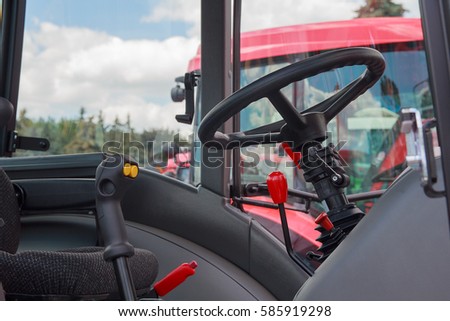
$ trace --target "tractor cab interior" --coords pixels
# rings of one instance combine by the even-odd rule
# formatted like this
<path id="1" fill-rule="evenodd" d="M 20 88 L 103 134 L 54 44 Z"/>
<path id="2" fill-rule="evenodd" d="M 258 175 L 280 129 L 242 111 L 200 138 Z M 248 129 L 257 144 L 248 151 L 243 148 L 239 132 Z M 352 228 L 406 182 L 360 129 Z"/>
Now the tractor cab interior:
<path id="1" fill-rule="evenodd" d="M 365 6 L 343 1 L 300 1 L 294 9 L 267 0 L 267 6 L 252 0 L 149 1 L 97 0 L 86 3 L 70 0 L 57 4 L 18 0 L 2 0 L 1 5 L 0 104 L 0 287 L 6 300 L 317 300 L 450 300 L 450 243 L 449 232 L 450 151 L 449 108 L 450 74 L 449 1 L 412 1 L 394 17 L 368 15 L 372 0 Z M 334 11 L 332 19 L 319 13 Z"/>

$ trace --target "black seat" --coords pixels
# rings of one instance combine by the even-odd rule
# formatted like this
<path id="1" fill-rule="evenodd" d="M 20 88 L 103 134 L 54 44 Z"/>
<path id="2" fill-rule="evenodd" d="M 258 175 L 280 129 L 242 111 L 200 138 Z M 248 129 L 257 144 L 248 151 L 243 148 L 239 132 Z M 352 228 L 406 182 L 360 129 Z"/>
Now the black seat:
<path id="1" fill-rule="evenodd" d="M 5 172 L 0 168 L 0 281 L 3 285 L 7 300 L 33 300 L 37 299 L 52 300 L 64 300 L 119 299 L 118 288 L 112 263 L 104 260 L 102 247 L 87 247 L 56 251 L 25 251 L 16 253 L 18 248 L 20 235 L 20 213 L 13 186 Z M 145 295 L 156 278 L 158 270 L 158 262 L 154 254 L 147 250 L 135 249 L 135 255 L 129 258 L 130 269 L 138 296 Z"/>

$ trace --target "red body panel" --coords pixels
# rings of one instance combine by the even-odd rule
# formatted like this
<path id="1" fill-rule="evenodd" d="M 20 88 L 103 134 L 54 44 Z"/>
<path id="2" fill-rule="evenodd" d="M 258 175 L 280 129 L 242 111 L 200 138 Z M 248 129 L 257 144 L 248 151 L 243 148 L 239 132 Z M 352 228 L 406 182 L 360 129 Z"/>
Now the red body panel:
<path id="1" fill-rule="evenodd" d="M 382 44 L 416 41 L 423 40 L 421 20 L 417 18 L 380 17 L 376 18 L 362 18 L 343 21 L 317 23 L 274 28 L 242 33 L 241 38 L 241 62 L 257 59 L 301 53 L 305 53 L 357 46 L 368 46 Z M 199 46 L 196 56 L 189 61 L 188 71 L 200 69 L 201 48 Z"/>
<path id="2" fill-rule="evenodd" d="M 289 209 L 289 205 L 287 205 L 286 211 L 286 215 L 289 225 L 289 229 L 302 237 L 304 241 L 318 248 L 322 244 L 315 240 L 321 235 L 316 229 L 317 225 L 312 216 L 306 213 Z M 245 204 L 243 204 L 245 211 L 256 216 L 269 220 L 275 223 L 279 226 L 281 226 L 281 221 L 278 209 L 264 207 Z M 272 203 L 270 198 L 265 196 L 257 196 L 251 198 L 253 199 Z"/>

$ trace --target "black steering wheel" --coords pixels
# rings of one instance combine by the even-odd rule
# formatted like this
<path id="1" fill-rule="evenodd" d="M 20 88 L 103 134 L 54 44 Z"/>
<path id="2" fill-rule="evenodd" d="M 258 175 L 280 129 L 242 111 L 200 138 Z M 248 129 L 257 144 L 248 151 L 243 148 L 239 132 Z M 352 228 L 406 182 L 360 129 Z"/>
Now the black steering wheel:
<path id="1" fill-rule="evenodd" d="M 374 49 L 369 48 L 357 47 L 336 50 L 320 54 L 292 64 L 267 75 L 253 82 L 237 91 L 216 105 L 204 118 L 199 127 L 198 134 L 200 139 L 205 146 L 214 146 L 220 149 L 229 149 L 263 143 L 286 142 L 294 142 L 294 148 L 301 148 L 307 141 L 322 141 L 326 139 L 326 125 L 332 119 L 352 101 L 362 94 L 380 78 L 385 68 L 385 62 L 381 53 Z M 334 69 L 354 65 L 365 65 L 366 69 L 360 76 L 329 98 L 299 113 L 280 90 L 291 83 Z M 223 123 L 253 102 L 266 96 L 280 114 L 283 120 L 247 131 L 224 134 L 218 130 Z"/>

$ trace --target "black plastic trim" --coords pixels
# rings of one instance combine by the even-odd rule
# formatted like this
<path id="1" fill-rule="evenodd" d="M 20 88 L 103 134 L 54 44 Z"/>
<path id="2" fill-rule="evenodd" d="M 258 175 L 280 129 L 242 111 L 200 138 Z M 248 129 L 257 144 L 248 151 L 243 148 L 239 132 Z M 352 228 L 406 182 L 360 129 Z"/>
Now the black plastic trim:
<path id="1" fill-rule="evenodd" d="M 14 131 L 16 122 L 16 118 L 20 77 L 22 57 L 23 38 L 25 19 L 25 14 L 26 0 L 4 0 L 3 3 L 2 13 L 3 17 L 2 22 L 2 26 L 0 56 L 0 96 L 10 101 L 14 107 L 14 115 L 9 121 L 7 128 L 7 132 Z M 11 156 L 12 153 L 5 150 L 0 150 L 0 156 Z M 0 141 L 5 142 L 8 137 L 0 137 Z M 8 135 L 4 131 L 1 135 Z M 2 144 L 4 148 L 7 146 Z"/>
<path id="2" fill-rule="evenodd" d="M 57 155 L 47 156 L 22 157 L 18 158 L 4 158 L 0 159 L 0 167 L 2 167 L 11 179 L 51 178 L 95 178 L 95 171 L 97 167 L 103 159 L 103 153 L 93 153 L 91 154 Z"/>
<path id="3" fill-rule="evenodd" d="M 424 40 L 427 56 L 428 67 L 430 79 L 430 86 L 433 99 L 434 110 L 437 123 L 437 129 L 441 151 L 442 164 L 450 164 L 450 131 L 448 127 L 448 121 L 450 118 L 450 97 L 448 93 L 450 92 L 450 4 L 448 0 L 425 1 L 420 1 L 424 36 Z M 446 191 L 448 215 L 450 219 L 450 171 L 448 167 L 443 166 L 444 186 Z"/>
<path id="4" fill-rule="evenodd" d="M 24 212 L 31 211 L 44 211 L 86 209 L 93 211 L 95 208 L 95 179 L 35 179 L 33 180 L 17 180 L 13 181 L 23 192 L 23 198 L 22 209 Z"/>

